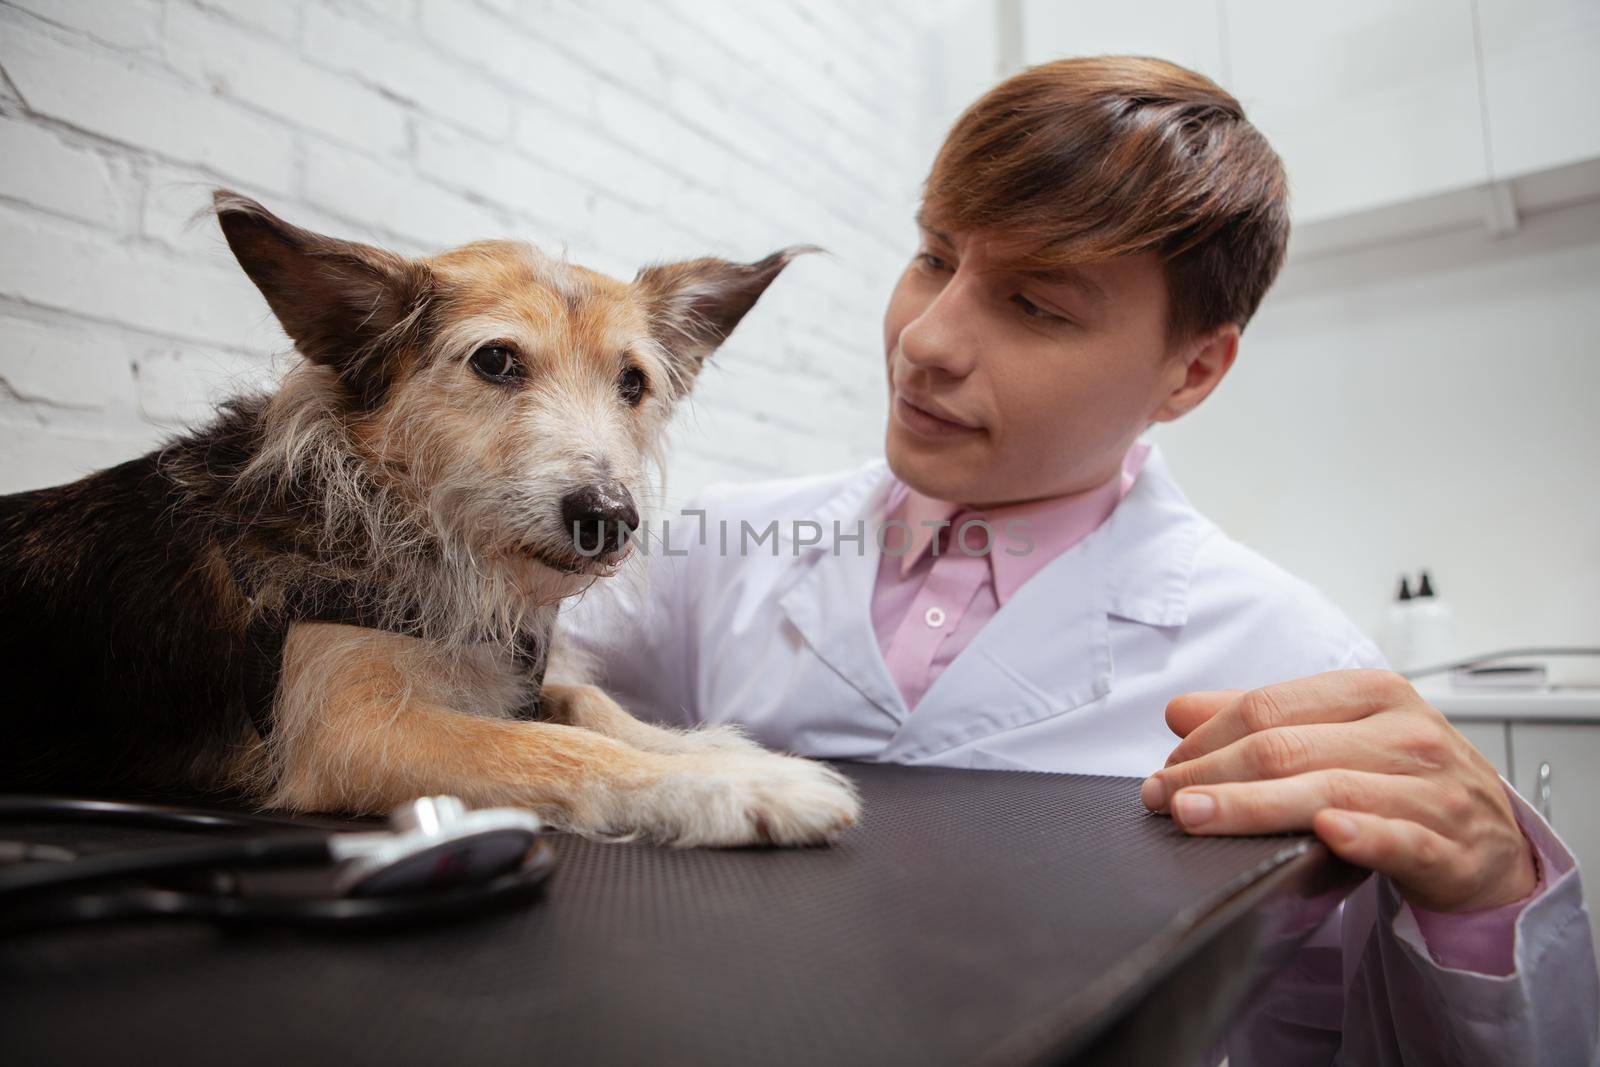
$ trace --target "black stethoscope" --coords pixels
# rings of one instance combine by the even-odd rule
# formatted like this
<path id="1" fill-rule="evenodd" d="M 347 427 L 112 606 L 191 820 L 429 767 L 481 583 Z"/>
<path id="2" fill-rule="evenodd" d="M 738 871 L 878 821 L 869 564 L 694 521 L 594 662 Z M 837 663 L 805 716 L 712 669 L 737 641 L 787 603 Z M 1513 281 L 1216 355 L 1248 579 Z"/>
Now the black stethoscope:
<path id="1" fill-rule="evenodd" d="M 513 807 L 469 810 L 455 796 L 423 797 L 394 810 L 384 831 L 329 832 L 284 819 L 164 805 L 40 796 L 0 795 L 0 821 L 75 821 L 201 831 L 272 829 L 274 833 L 81 856 L 55 845 L 0 841 L 0 933 L 110 919 L 151 916 L 204 918 L 225 923 L 276 923 L 322 926 L 371 925 L 413 922 L 463 915 L 527 899 L 540 889 L 555 861 L 536 815 Z M 277 868 L 318 868 L 322 884 L 317 893 L 287 892 L 252 873 Z"/>

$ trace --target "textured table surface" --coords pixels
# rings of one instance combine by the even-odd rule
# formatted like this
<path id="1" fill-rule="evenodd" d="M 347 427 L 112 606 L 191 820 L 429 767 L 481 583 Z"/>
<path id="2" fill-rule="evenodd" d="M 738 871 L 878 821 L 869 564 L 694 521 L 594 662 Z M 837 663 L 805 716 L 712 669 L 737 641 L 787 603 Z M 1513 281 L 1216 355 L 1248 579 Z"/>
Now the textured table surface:
<path id="1" fill-rule="evenodd" d="M 1215 990 L 1217 975 L 1260 966 L 1262 933 L 1237 934 L 1289 887 L 1249 895 L 1298 868 L 1329 869 L 1325 852 L 1304 838 L 1205 839 L 1184 837 L 1169 821 L 1143 812 L 1134 779 L 844 765 L 864 791 L 865 820 L 834 847 L 802 850 L 683 851 L 558 839 L 559 865 L 542 899 L 527 907 L 442 926 L 355 934 L 217 930 L 191 920 L 22 934 L 0 944 L 0 1063 L 60 1062 L 489 1064 L 578 1063 L 906 1063 L 1039 1062 L 1086 1051 L 1114 1023 L 1161 1028 L 1150 1015 L 1180 956 Z M 123 829 L 128 845 L 171 839 Z M 0 827 L 0 839 L 27 829 Z"/>

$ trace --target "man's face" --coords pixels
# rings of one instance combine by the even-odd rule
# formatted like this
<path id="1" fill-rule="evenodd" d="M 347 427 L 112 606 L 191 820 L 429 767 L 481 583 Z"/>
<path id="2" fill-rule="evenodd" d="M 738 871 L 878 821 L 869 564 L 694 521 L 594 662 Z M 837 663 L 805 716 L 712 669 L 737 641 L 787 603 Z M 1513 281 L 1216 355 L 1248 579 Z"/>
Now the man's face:
<path id="1" fill-rule="evenodd" d="M 1185 361 L 1168 354 L 1166 281 L 1156 254 L 1147 253 L 1044 275 L 1018 267 L 1025 245 L 988 230 L 947 234 L 925 225 L 920 248 L 898 282 L 884 320 L 891 411 L 886 445 L 889 464 L 900 480 L 935 498 L 979 505 L 1008 503 L 1080 491 L 1103 483 L 1115 474 L 1128 447 L 1163 410 L 1186 377 Z"/>

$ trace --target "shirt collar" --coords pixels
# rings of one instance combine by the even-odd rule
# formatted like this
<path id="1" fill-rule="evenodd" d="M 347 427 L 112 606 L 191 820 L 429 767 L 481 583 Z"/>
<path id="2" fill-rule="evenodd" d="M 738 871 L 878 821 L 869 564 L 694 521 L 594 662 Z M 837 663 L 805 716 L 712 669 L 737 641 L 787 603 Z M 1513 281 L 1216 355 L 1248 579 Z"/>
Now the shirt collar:
<path id="1" fill-rule="evenodd" d="M 1002 605 L 1031 577 L 1098 528 L 1110 515 L 1135 482 L 1150 453 L 1150 445 L 1137 441 L 1124 456 L 1121 472 L 1101 485 L 1081 492 L 981 511 L 993 539 L 988 556 L 997 602 Z M 906 575 L 925 556 L 945 525 L 966 510 L 959 504 L 928 497 L 896 480 L 887 501 L 887 520 L 900 519 L 909 526 L 909 538 L 900 561 L 900 575 Z M 975 531 L 968 536 L 975 542 L 983 536 Z M 941 551 L 959 551 L 953 545 Z"/>

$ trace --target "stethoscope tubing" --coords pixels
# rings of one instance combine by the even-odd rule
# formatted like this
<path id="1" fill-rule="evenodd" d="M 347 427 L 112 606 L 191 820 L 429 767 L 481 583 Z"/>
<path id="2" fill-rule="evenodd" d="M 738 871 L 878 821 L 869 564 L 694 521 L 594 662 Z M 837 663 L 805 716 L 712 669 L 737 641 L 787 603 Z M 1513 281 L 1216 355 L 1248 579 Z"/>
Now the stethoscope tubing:
<path id="1" fill-rule="evenodd" d="M 94 922 L 125 919 L 203 919 L 229 926 L 266 926 L 283 925 L 329 929 L 365 929 L 400 926 L 473 916 L 531 899 L 541 892 L 554 864 L 548 846 L 542 843 L 528 862 L 483 884 L 391 897 L 333 897 L 298 900 L 233 896 L 144 887 L 100 893 L 75 894 L 24 901 L 0 910 L 0 936 Z"/>
<path id="2" fill-rule="evenodd" d="M 194 830 L 257 829 L 285 829 L 292 828 L 330 830 L 311 821 L 275 816 L 211 810 L 163 803 L 124 801 L 42 794 L 0 794 L 0 821 L 86 822 L 129 825 L 157 829 Z"/>
<path id="3" fill-rule="evenodd" d="M 282 924 L 328 928 L 397 925 L 463 916 L 528 899 L 541 890 L 555 863 L 549 843 L 538 839 L 518 867 L 476 884 L 450 886 L 391 896 L 334 896 L 293 898 L 114 884 L 145 877 L 182 875 L 196 872 L 324 865 L 334 861 L 329 849 L 330 831 L 295 820 L 161 804 L 38 795 L 0 795 L 0 821 L 59 821 L 105 823 L 187 831 L 274 829 L 274 835 L 164 846 L 0 867 L 0 934 L 106 920 L 136 918 L 200 918 L 228 925 Z"/>
<path id="4" fill-rule="evenodd" d="M 233 841 L 199 844 L 185 844 L 87 856 L 66 862 L 25 864 L 16 869 L 0 869 L 0 902 L 18 895 L 52 889 L 65 889 L 100 881 L 141 877 L 154 874 L 173 875 L 214 868 L 255 868 L 317 864 L 331 862 L 326 835 L 310 834 L 273 838 L 249 838 Z"/>

